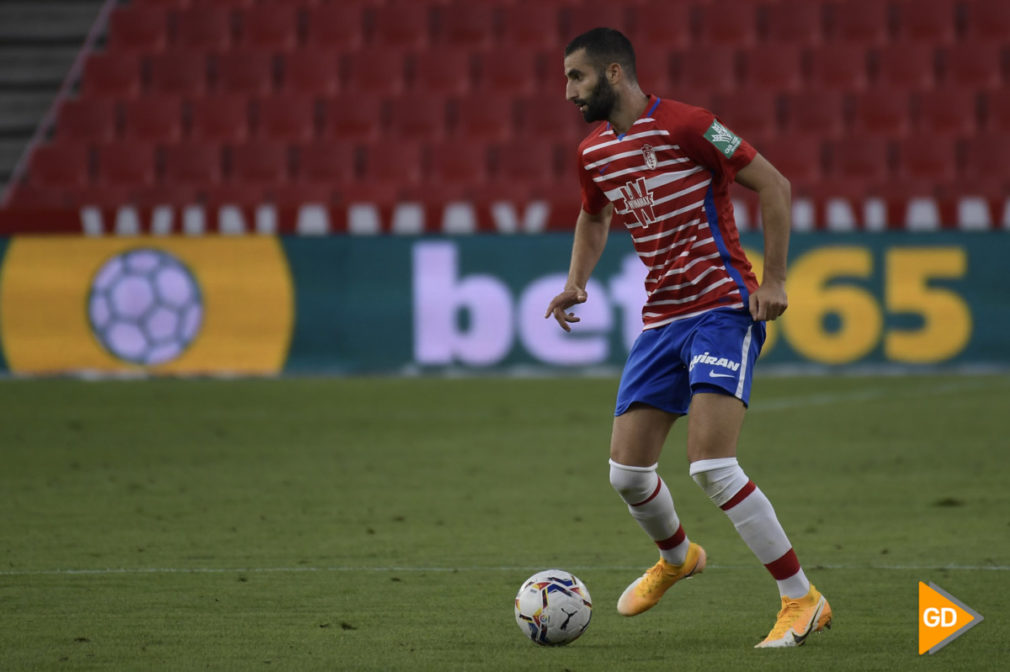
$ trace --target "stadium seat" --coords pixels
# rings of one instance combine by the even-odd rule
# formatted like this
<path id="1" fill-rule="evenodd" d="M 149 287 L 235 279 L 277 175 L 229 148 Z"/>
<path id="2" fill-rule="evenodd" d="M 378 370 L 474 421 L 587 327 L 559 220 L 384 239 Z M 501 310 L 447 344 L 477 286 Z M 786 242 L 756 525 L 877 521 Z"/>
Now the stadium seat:
<path id="1" fill-rule="evenodd" d="M 969 183 L 986 184 L 999 183 L 1004 191 L 1001 195 L 1005 198 L 1010 185 L 1010 178 L 1006 170 L 1006 157 L 1010 155 L 1010 133 L 994 134 L 978 135 L 969 139 L 964 142 L 960 172 L 961 179 Z"/>
<path id="2" fill-rule="evenodd" d="M 70 205 L 80 207 L 88 206 L 102 208 L 117 208 L 131 201 L 131 189 L 128 185 L 116 184 L 89 184 L 82 188 L 70 190 L 65 194 L 70 201 Z"/>
<path id="3" fill-rule="evenodd" d="M 691 4 L 671 2 L 667 0 L 649 0 L 631 8 L 634 27 L 631 35 L 637 51 L 641 46 L 649 44 L 661 45 L 668 49 L 683 49 L 689 46 L 693 40 L 691 26 Z M 642 65 L 636 54 L 636 65 Z"/>
<path id="4" fill-rule="evenodd" d="M 560 40 L 560 31 L 561 10 L 554 3 L 538 2 L 534 0 L 528 0 L 507 5 L 502 8 L 502 32 L 501 41 L 504 49 L 556 49 Z"/>
<path id="5" fill-rule="evenodd" d="M 325 100 L 323 105 L 324 109 L 324 135 L 329 138 L 361 142 L 368 142 L 377 140 L 382 136 L 383 110 L 382 98 L 375 95 L 352 93 L 346 93 Z"/>
<path id="6" fill-rule="evenodd" d="M 539 72 L 538 53 L 531 50 L 515 51 L 506 58 L 496 50 L 483 53 L 478 59 L 477 89 L 481 91 L 480 96 L 510 97 L 530 95 L 541 90 Z M 558 84 L 557 91 L 561 92 L 560 73 L 557 77 Z"/>
<path id="7" fill-rule="evenodd" d="M 189 105 L 189 137 L 196 141 L 205 141 L 215 143 L 241 143 L 249 136 L 249 100 L 243 95 L 212 95 L 193 100 Z"/>
<path id="8" fill-rule="evenodd" d="M 242 10 L 239 16 L 239 23 L 241 27 L 240 42 L 243 46 L 275 51 L 293 49 L 298 43 L 298 7 L 292 4 L 274 2 L 255 5 Z"/>
<path id="9" fill-rule="evenodd" d="M 957 178 L 957 162 L 956 147 L 953 138 L 927 134 L 911 136 L 898 143 L 898 176 L 906 180 L 927 181 L 935 183 L 952 182 Z"/>
<path id="10" fill-rule="evenodd" d="M 126 139 L 166 143 L 178 142 L 183 136 L 183 108 L 180 98 L 173 96 L 161 96 L 152 94 L 122 104 L 123 118 L 123 134 Z"/>
<path id="11" fill-rule="evenodd" d="M 766 16 L 766 43 L 771 44 L 790 44 L 802 47 L 819 46 L 823 41 L 824 31 L 822 9 L 823 3 L 810 0 L 780 0 L 771 3 L 765 8 Z"/>
<path id="12" fill-rule="evenodd" d="M 131 4 L 141 6 L 159 7 L 163 9 L 180 9 L 185 8 L 191 5 L 194 0 L 132 0 Z"/>
<path id="13" fill-rule="evenodd" d="M 510 106 L 487 98 L 472 97 L 460 99 L 451 104 L 450 111 L 454 111 L 453 135 L 467 141 L 494 143 L 506 141 L 512 136 L 513 128 L 512 110 Z"/>
<path id="14" fill-rule="evenodd" d="M 868 90 L 853 97 L 853 114 L 852 125 L 853 131 L 860 135 L 878 135 L 882 137 L 902 137 L 911 131 L 909 96 L 901 90 L 896 91 L 886 87 Z"/>
<path id="15" fill-rule="evenodd" d="M 273 184 L 266 183 L 246 182 L 241 181 L 237 182 L 225 182 L 198 188 L 197 192 L 205 204 L 209 209 L 214 210 L 227 206 L 237 207 L 247 209 L 256 207 L 268 201 L 266 189 Z"/>
<path id="16" fill-rule="evenodd" d="M 380 47 L 367 47 L 345 57 L 347 72 L 347 90 L 363 93 L 381 94 L 388 96 L 400 95 L 405 88 L 405 58 L 402 51 Z"/>
<path id="17" fill-rule="evenodd" d="M 986 92 L 982 99 L 984 114 L 984 128 L 990 132 L 1010 133 L 1010 90 L 1004 89 Z"/>
<path id="18" fill-rule="evenodd" d="M 534 184 L 551 184 L 557 181 L 558 174 L 554 154 L 555 144 L 538 139 L 524 139 L 517 142 L 503 144 L 495 148 L 493 153 L 495 169 L 494 173 L 497 180 L 507 180 L 511 182 L 530 182 Z M 571 147 L 571 154 L 574 158 L 575 148 Z M 573 172 L 571 184 L 575 184 Z"/>
<path id="19" fill-rule="evenodd" d="M 389 129 L 390 137 L 417 141 L 440 142 L 446 134 L 447 127 L 446 100 L 440 96 L 416 95 L 408 95 L 402 98 L 389 101 L 390 122 Z"/>
<path id="20" fill-rule="evenodd" d="M 336 186 L 332 183 L 300 182 L 289 182 L 275 185 L 267 185 L 263 191 L 266 200 L 281 209 L 292 208 L 299 208 L 304 205 L 313 204 L 329 205 L 335 201 L 338 192 Z"/>
<path id="21" fill-rule="evenodd" d="M 837 90 L 845 92 L 855 92 L 864 89 L 868 84 L 867 73 L 866 52 L 862 46 L 842 43 L 843 44 L 829 44 L 808 50 L 810 74 L 809 86 Z"/>
<path id="22" fill-rule="evenodd" d="M 517 104 L 520 128 L 523 136 L 538 138 L 549 141 L 573 142 L 587 134 L 590 129 L 575 106 L 560 95 L 548 97 L 537 96 L 518 99 Z M 575 144 L 571 147 L 573 157 L 575 152 Z"/>
<path id="23" fill-rule="evenodd" d="M 67 142 L 59 141 L 39 145 L 33 149 L 29 159 L 27 171 L 31 184 L 41 187 L 73 188 L 85 185 L 89 181 L 90 167 L 90 153 L 86 145 L 80 142 Z"/>
<path id="24" fill-rule="evenodd" d="M 141 5 L 136 3 L 116 6 L 110 15 L 106 36 L 106 49 L 116 52 L 138 52 L 147 53 L 161 51 L 168 45 L 169 25 L 166 12 L 162 7 Z"/>
<path id="25" fill-rule="evenodd" d="M 472 50 L 484 50 L 489 48 L 495 43 L 495 7 L 492 3 L 480 2 L 470 2 L 466 3 L 458 3 L 438 9 L 438 14 L 440 29 L 438 36 L 440 42 Z M 500 58 L 504 55 L 499 53 Z"/>
<path id="26" fill-rule="evenodd" d="M 724 47 L 699 45 L 685 50 L 675 56 L 676 71 L 675 85 L 686 89 L 706 91 L 713 93 L 729 92 L 737 88 L 738 79 L 733 51 Z"/>
<path id="27" fill-rule="evenodd" d="M 725 0 L 718 3 L 703 4 L 697 7 L 699 24 L 698 37 L 701 42 L 711 45 L 718 45 L 730 48 L 750 48 L 757 42 L 758 32 L 758 4 L 749 0 Z"/>
<path id="28" fill-rule="evenodd" d="M 965 4 L 965 35 L 970 40 L 1005 42 L 1010 41 L 1010 14 L 1005 3 L 1001 0 L 968 0 Z"/>
<path id="29" fill-rule="evenodd" d="M 289 157 L 288 146 L 282 142 L 267 140 L 254 140 L 243 144 L 230 146 L 227 153 L 228 157 L 229 173 L 232 181 L 261 185 L 281 183 L 287 181 L 289 173 Z"/>
<path id="30" fill-rule="evenodd" d="M 889 41 L 889 3 L 878 0 L 841 0 L 828 5 L 828 24 L 831 28 L 831 40 L 837 42 L 841 42 L 863 47 L 882 46 Z"/>
<path id="31" fill-rule="evenodd" d="M 643 42 L 635 45 L 636 59 L 636 69 L 639 83 L 646 93 L 668 96 L 673 94 L 674 88 L 671 82 L 673 69 L 674 51 L 661 42 Z M 547 95 L 563 97 L 565 80 L 561 77 L 561 66 L 556 59 L 548 59 L 547 78 L 541 89 Z"/>
<path id="32" fill-rule="evenodd" d="M 488 159 L 486 146 L 478 143 L 464 144 L 453 142 L 434 143 L 427 146 L 428 168 L 424 175 L 424 182 L 450 183 L 468 187 L 485 183 L 488 178 Z"/>
<path id="33" fill-rule="evenodd" d="M 217 91 L 224 93 L 240 94 L 250 96 L 264 96 L 274 91 L 275 72 L 273 56 L 268 52 L 256 49 L 236 49 L 218 54 L 213 58 L 213 69 L 215 76 L 215 87 Z"/>
<path id="34" fill-rule="evenodd" d="M 420 183 L 422 178 L 422 160 L 421 145 L 417 143 L 385 139 L 364 146 L 364 179 L 379 184 L 395 185 L 399 188 Z"/>
<path id="35" fill-rule="evenodd" d="M 935 59 L 932 45 L 924 43 L 893 42 L 875 51 L 876 71 L 875 84 L 879 87 L 895 90 L 927 90 L 935 84 Z"/>
<path id="36" fill-rule="evenodd" d="M 312 47 L 307 47 L 280 55 L 280 67 L 282 74 L 281 90 L 287 93 L 326 96 L 335 95 L 340 89 L 340 58 L 338 50 Z"/>
<path id="37" fill-rule="evenodd" d="M 155 183 L 157 184 L 139 186 L 130 189 L 130 201 L 141 207 L 151 207 L 168 205 L 178 207 L 183 207 L 197 202 L 194 186 L 170 183 Z"/>
<path id="38" fill-rule="evenodd" d="M 356 180 L 355 152 L 352 144 L 344 141 L 323 141 L 300 144 L 295 150 L 295 174 L 299 180 L 318 183 L 327 183 L 336 186 Z"/>
<path id="39" fill-rule="evenodd" d="M 102 98 L 71 98 L 61 103 L 58 109 L 55 128 L 55 136 L 61 140 L 76 140 L 95 143 L 108 141 L 116 137 L 118 130 L 117 106 L 113 100 Z"/>
<path id="40" fill-rule="evenodd" d="M 760 146 L 776 134 L 777 126 L 776 97 L 769 89 L 739 89 L 732 92 L 715 95 L 712 110 L 730 129 L 753 145 Z"/>
<path id="41" fill-rule="evenodd" d="M 841 92 L 829 90 L 810 89 L 806 91 L 784 95 L 785 125 L 785 133 L 793 133 L 817 135 L 826 140 L 838 138 L 843 134 L 845 129 L 844 98 Z"/>
<path id="42" fill-rule="evenodd" d="M 129 187 L 154 184 L 156 169 L 154 144 L 127 140 L 121 140 L 99 145 L 96 149 L 96 182 L 100 184 Z"/>
<path id="43" fill-rule="evenodd" d="M 258 99 L 253 105 L 256 121 L 256 137 L 263 139 L 295 143 L 311 140 L 316 134 L 316 99 L 308 96 L 296 96 L 289 94 L 279 94 Z"/>
<path id="44" fill-rule="evenodd" d="M 871 136 L 853 136 L 847 139 L 829 143 L 828 162 L 831 177 L 867 183 L 879 183 L 885 181 L 890 176 L 890 152 L 887 138 Z"/>
<path id="45" fill-rule="evenodd" d="M 142 88 L 140 61 L 136 55 L 128 52 L 104 52 L 100 51 L 91 53 L 88 57 L 83 70 L 81 84 L 81 91 L 84 97 L 132 98 L 140 94 Z"/>
<path id="46" fill-rule="evenodd" d="M 819 182 L 823 176 L 822 139 L 819 135 L 790 135 L 771 139 L 757 149 L 793 184 L 794 190 L 804 190 Z"/>
<path id="47" fill-rule="evenodd" d="M 335 49 L 345 52 L 352 52 L 365 45 L 365 9 L 363 4 L 349 0 L 343 0 L 338 3 L 325 3 L 307 8 L 306 25 L 306 44 L 314 48 Z"/>
<path id="48" fill-rule="evenodd" d="M 222 171 L 221 149 L 219 145 L 205 140 L 191 140 L 167 145 L 162 148 L 164 179 L 167 184 L 187 185 L 195 187 L 218 183 L 221 179 Z"/>
<path id="49" fill-rule="evenodd" d="M 917 94 L 914 99 L 915 119 L 915 127 L 921 135 L 931 134 L 961 137 L 970 137 L 976 133 L 978 116 L 976 94 L 974 90 L 960 87 L 946 87 Z"/>
<path id="50" fill-rule="evenodd" d="M 562 43 L 565 44 L 576 36 L 596 27 L 603 26 L 614 28 L 626 34 L 630 32 L 630 24 L 626 3 L 612 2 L 605 0 L 584 0 L 583 2 L 564 8 L 562 16 L 564 31 Z"/>
<path id="51" fill-rule="evenodd" d="M 173 94 L 185 97 L 198 97 L 204 94 L 207 88 L 207 66 L 205 56 L 201 53 L 189 50 L 173 50 L 150 55 L 148 59 L 150 85 L 150 90 L 164 94 Z"/>
<path id="52" fill-rule="evenodd" d="M 896 3 L 897 25 L 896 39 L 908 42 L 918 42 L 934 46 L 948 45 L 957 40 L 957 0 L 901 0 Z"/>
<path id="53" fill-rule="evenodd" d="M 783 92 L 799 90 L 803 83 L 802 54 L 799 46 L 787 43 L 773 43 L 760 45 L 746 52 L 743 57 L 744 69 L 744 85 L 753 88 L 766 88 L 773 91 Z"/>
<path id="54" fill-rule="evenodd" d="M 1002 44 L 995 42 L 961 42 L 944 50 L 942 59 L 944 63 L 944 82 L 951 85 L 995 90 L 1003 86 L 1001 67 L 1001 56 Z"/>
<path id="55" fill-rule="evenodd" d="M 232 16 L 230 8 L 218 6 L 194 7 L 180 11 L 175 14 L 175 42 L 179 47 L 204 51 L 225 51 L 232 45 Z"/>
<path id="56" fill-rule="evenodd" d="M 412 60 L 411 90 L 418 95 L 450 96 L 450 95 L 466 95 L 471 89 L 471 56 L 470 51 L 453 46 L 437 45 L 421 51 Z M 507 63 L 509 59 L 502 59 Z"/>
<path id="57" fill-rule="evenodd" d="M 429 4 L 425 2 L 401 2 L 375 7 L 372 43 L 380 47 L 391 48 L 396 50 L 425 48 L 430 43 L 430 29 Z"/>

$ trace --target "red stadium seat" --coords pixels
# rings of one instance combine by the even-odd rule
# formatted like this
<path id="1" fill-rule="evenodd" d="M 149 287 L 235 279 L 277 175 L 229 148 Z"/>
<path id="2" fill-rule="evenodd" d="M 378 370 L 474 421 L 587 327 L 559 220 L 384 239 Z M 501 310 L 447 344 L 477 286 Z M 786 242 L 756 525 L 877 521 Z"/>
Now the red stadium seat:
<path id="1" fill-rule="evenodd" d="M 890 176 L 890 160 L 888 142 L 885 138 L 871 136 L 853 137 L 844 140 L 830 143 L 829 148 L 829 163 L 831 176 L 849 180 L 857 180 L 866 183 L 880 183 Z"/>
<path id="2" fill-rule="evenodd" d="M 554 144 L 538 139 L 534 139 L 524 142 L 508 143 L 497 147 L 494 152 L 496 170 L 495 175 L 497 179 L 513 182 L 529 182 L 535 184 L 552 184 L 557 181 L 558 173 L 555 163 Z M 574 157 L 575 148 L 571 147 L 571 152 Z"/>
<path id="3" fill-rule="evenodd" d="M 232 17 L 231 10 L 225 7 L 215 6 L 202 6 L 181 10 L 175 15 L 175 43 L 184 48 L 206 51 L 219 51 L 226 50 L 232 45 Z"/>
<path id="4" fill-rule="evenodd" d="M 539 96 L 519 99 L 518 104 L 519 120 L 522 136 L 540 138 L 550 141 L 573 142 L 588 134 L 590 126 L 586 124 L 576 107 L 561 95 L 546 98 Z M 572 152 L 574 157 L 575 145 L 572 145 Z"/>
<path id="5" fill-rule="evenodd" d="M 748 0 L 725 0 L 719 3 L 705 4 L 698 6 L 699 28 L 699 39 L 707 44 L 724 46 L 730 48 L 750 48 L 757 42 L 758 30 L 758 4 Z"/>
<path id="6" fill-rule="evenodd" d="M 318 141 L 310 143 L 304 143 L 296 148 L 295 173 L 300 180 L 305 180 L 309 182 L 327 182 L 335 186 L 356 180 L 355 151 L 350 143 L 342 141 Z"/>
<path id="7" fill-rule="evenodd" d="M 206 186 L 197 190 L 208 209 L 215 210 L 228 206 L 248 209 L 256 207 L 268 201 L 266 190 L 271 184 L 265 183 L 237 181 Z"/>
<path id="8" fill-rule="evenodd" d="M 370 93 L 391 96 L 399 95 L 405 89 L 405 59 L 403 53 L 394 49 L 368 47 L 360 50 L 346 57 L 348 77 L 347 84 L 349 90 L 361 93 Z"/>
<path id="9" fill-rule="evenodd" d="M 399 189 L 407 186 L 420 184 L 422 177 L 422 156 L 420 144 L 394 140 L 384 140 L 364 146 L 364 179 L 370 182 L 393 185 Z"/>
<path id="10" fill-rule="evenodd" d="M 473 50 L 482 50 L 491 47 L 495 41 L 495 8 L 493 4 L 482 2 L 470 2 L 468 3 L 458 3 L 439 9 L 440 27 L 439 38 L 441 42 Z"/>
<path id="11" fill-rule="evenodd" d="M 142 186 L 130 189 L 130 200 L 135 204 L 142 207 L 170 206 L 183 207 L 195 203 L 197 199 L 194 187 L 188 185 L 160 183 Z"/>
<path id="12" fill-rule="evenodd" d="M 677 75 L 676 85 L 685 89 L 707 91 L 713 93 L 729 92 L 737 88 L 738 79 L 733 51 L 722 46 L 696 46 L 683 51 L 675 58 Z"/>
<path id="13" fill-rule="evenodd" d="M 1003 85 L 1001 66 L 1001 56 L 1002 44 L 993 42 L 961 42 L 946 49 L 943 54 L 944 68 L 944 82 L 948 84 L 981 89 L 1000 89 Z"/>
<path id="14" fill-rule="evenodd" d="M 809 86 L 837 90 L 845 92 L 855 92 L 864 89 L 868 84 L 867 73 L 866 52 L 862 46 L 850 44 L 829 44 L 821 47 L 811 49 L 808 53 L 810 65 L 810 77 Z"/>
<path id="15" fill-rule="evenodd" d="M 758 149 L 793 185 L 794 190 L 802 191 L 818 183 L 823 177 L 822 138 L 818 135 L 789 135 L 770 140 Z"/>
<path id="16" fill-rule="evenodd" d="M 325 205 L 333 203 L 336 199 L 337 193 L 336 185 L 328 182 L 317 183 L 313 182 L 292 182 L 274 185 L 268 185 L 264 191 L 267 200 L 280 208 L 298 208 L 304 205 L 320 204 Z"/>
<path id="17" fill-rule="evenodd" d="M 877 86 L 893 89 L 908 90 L 927 90 L 935 84 L 935 59 L 932 45 L 924 43 L 906 43 L 894 42 L 879 49 L 876 53 L 877 74 L 875 81 Z"/>
<path id="18" fill-rule="evenodd" d="M 560 40 L 561 9 L 553 3 L 539 2 L 535 0 L 529 0 L 507 5 L 502 8 L 502 44 L 515 49 L 556 49 Z"/>
<path id="19" fill-rule="evenodd" d="M 241 143 L 249 136 L 249 101 L 244 95 L 212 95 L 191 101 L 189 113 L 190 121 L 189 135 L 193 140 L 217 143 Z"/>
<path id="20" fill-rule="evenodd" d="M 823 3 L 809 0 L 781 0 L 769 4 L 766 8 L 767 40 L 768 44 L 791 44 L 802 47 L 817 46 L 823 42 L 824 28 L 822 11 Z"/>
<path id="21" fill-rule="evenodd" d="M 291 4 L 274 2 L 265 4 L 254 5 L 242 11 L 239 15 L 241 30 L 240 44 L 274 51 L 293 49 L 298 44 L 298 7 Z"/>
<path id="22" fill-rule="evenodd" d="M 753 88 L 766 88 L 770 90 L 782 92 L 799 90 L 803 83 L 802 58 L 800 47 L 787 43 L 775 43 L 771 44 L 763 44 L 746 52 L 744 59 L 744 85 Z"/>
<path id="23" fill-rule="evenodd" d="M 969 0 L 965 5 L 966 15 L 965 26 L 966 36 L 971 40 L 1005 42 L 1010 41 L 1010 13 L 1008 13 L 1006 4 L 1000 0 Z"/>
<path id="24" fill-rule="evenodd" d="M 1005 190 L 1010 188 L 1010 178 L 1007 174 L 1006 167 L 1006 157 L 1010 155 L 1010 134 L 999 134 L 993 135 L 987 134 L 973 137 L 967 140 L 964 144 L 963 159 L 960 172 L 962 178 L 968 182 L 985 183 L 999 182 Z M 1001 195 L 1006 196 L 1006 191 Z"/>
<path id="25" fill-rule="evenodd" d="M 150 84 L 150 90 L 164 94 L 172 94 L 188 97 L 200 97 L 207 89 L 207 66 L 204 54 L 188 50 L 179 50 L 154 54 L 148 57 Z"/>
<path id="26" fill-rule="evenodd" d="M 97 160 L 97 181 L 101 184 L 127 187 L 152 184 L 155 179 L 155 153 L 154 144 L 125 140 L 98 145 L 96 152 Z"/>
<path id="27" fill-rule="evenodd" d="M 625 3 L 613 2 L 606 0 L 585 0 L 578 4 L 565 8 L 563 16 L 563 24 L 566 28 L 562 37 L 565 44 L 576 36 L 596 27 L 603 26 L 614 28 L 626 34 L 630 33 L 630 19 Z"/>
<path id="28" fill-rule="evenodd" d="M 382 136 L 382 100 L 379 96 L 353 93 L 347 93 L 324 101 L 324 135 L 329 138 L 362 142 L 377 141 Z"/>
<path id="29" fill-rule="evenodd" d="M 889 41 L 889 4 L 878 0 L 841 0 L 828 5 L 829 17 L 828 25 L 833 29 L 831 36 L 833 41 L 862 46 L 881 46 Z"/>
<path id="30" fill-rule="evenodd" d="M 390 101 L 390 124 L 389 133 L 391 137 L 417 141 L 438 142 L 446 135 L 447 125 L 446 100 L 439 96 L 408 95 L 403 98 Z"/>
<path id="31" fill-rule="evenodd" d="M 678 3 L 665 0 L 649 0 L 632 8 L 634 27 L 632 35 L 636 50 L 636 61 L 640 62 L 637 56 L 637 50 L 644 44 L 661 44 L 667 49 L 684 49 L 693 41 L 691 27 L 691 6 L 687 3 Z"/>
<path id="32" fill-rule="evenodd" d="M 349 52 L 359 49 L 365 42 L 365 12 L 363 4 L 349 0 L 343 0 L 338 3 L 326 3 L 307 8 L 306 33 L 307 44 L 315 48 L 334 49 Z"/>
<path id="33" fill-rule="evenodd" d="M 374 26 L 373 43 L 384 48 L 393 48 L 396 50 L 425 48 L 430 42 L 430 32 L 429 4 L 424 2 L 401 2 L 374 8 Z"/>
<path id="34" fill-rule="evenodd" d="M 454 46 L 437 45 L 421 51 L 413 59 L 411 88 L 416 94 L 427 95 L 465 95 L 471 90 L 471 58 L 469 50 L 461 49 Z M 509 59 L 502 59 L 507 63 Z"/>
<path id="35" fill-rule="evenodd" d="M 472 97 L 457 100 L 451 109 L 455 109 L 455 122 L 453 130 L 454 135 L 465 140 L 489 143 L 502 142 L 511 138 L 513 130 L 512 110 L 510 106 L 502 104 L 498 101 L 485 98 Z"/>
<path id="36" fill-rule="evenodd" d="M 646 93 L 667 96 L 674 92 L 674 88 L 671 83 L 672 77 L 672 63 L 675 52 L 662 43 L 648 42 L 643 42 L 635 46 L 637 76 L 640 85 Z M 557 69 L 552 68 L 547 71 L 548 76 L 544 88 L 548 95 L 562 97 L 565 81 L 559 73 L 560 69 L 555 60 L 549 60 L 550 65 L 555 65 Z"/>
<path id="37" fill-rule="evenodd" d="M 132 4 L 140 6 L 144 6 L 159 7 L 165 9 L 170 9 L 172 8 L 179 9 L 187 7 L 191 5 L 194 0 L 132 0 Z"/>
<path id="38" fill-rule="evenodd" d="M 89 55 L 82 74 L 81 90 L 85 97 L 131 98 L 139 95 L 141 88 L 141 71 L 139 58 L 130 52 L 110 52 L 94 52 Z"/>
<path id="39" fill-rule="evenodd" d="M 95 143 L 111 140 L 117 135 L 118 127 L 117 108 L 115 102 L 109 99 L 94 99 L 82 98 L 65 100 L 60 106 L 57 115 L 55 130 L 56 137 L 61 140 L 76 140 Z"/>
<path id="40" fill-rule="evenodd" d="M 897 16 L 897 38 L 903 41 L 918 42 L 935 46 L 951 44 L 957 40 L 957 11 L 956 0 L 901 0 L 896 4 Z"/>
<path id="41" fill-rule="evenodd" d="M 199 187 L 220 182 L 222 174 L 221 150 L 219 145 L 202 140 L 193 140 L 164 146 L 162 150 L 164 167 L 164 181 L 169 184 L 184 185 Z"/>
<path id="42" fill-rule="evenodd" d="M 883 137 L 902 137 L 911 131 L 911 120 L 909 98 L 905 92 L 884 87 L 879 89 L 873 89 L 853 96 L 853 130 L 860 135 L 879 135 Z"/>
<path id="43" fill-rule="evenodd" d="M 116 208 L 130 203 L 130 186 L 118 184 L 91 184 L 79 189 L 69 191 L 67 195 L 73 200 L 73 205 L 80 207 L 90 206 L 101 208 Z"/>
<path id="44" fill-rule="evenodd" d="M 183 136 L 183 108 L 180 98 L 172 96 L 149 95 L 123 104 L 124 137 L 133 140 L 166 143 L 178 142 Z"/>
<path id="45" fill-rule="evenodd" d="M 295 96 L 288 94 L 280 94 L 259 99 L 254 105 L 257 122 L 255 130 L 258 138 L 288 142 L 301 142 L 311 140 L 316 134 L 316 102 L 314 98 L 305 96 Z"/>
<path id="46" fill-rule="evenodd" d="M 148 53 L 162 50 L 168 45 L 169 25 L 166 12 L 162 7 L 131 4 L 117 6 L 110 15 L 106 38 L 106 46 L 110 51 L 121 52 L 125 51 L 144 52 Z"/>
<path id="47" fill-rule="evenodd" d="M 337 93 L 340 89 L 339 53 L 334 49 L 307 47 L 281 55 L 282 84 L 281 89 L 285 92 L 297 94 L 308 94 L 327 96 Z"/>
<path id="48" fill-rule="evenodd" d="M 464 145 L 454 142 L 445 142 L 428 146 L 428 169 L 423 177 L 425 182 L 453 183 L 466 186 L 473 186 L 485 183 L 488 178 L 488 162 L 486 146 L 477 143 Z"/>
<path id="49" fill-rule="evenodd" d="M 40 187 L 70 188 L 83 186 L 88 182 L 90 171 L 90 152 L 85 144 L 78 142 L 50 142 L 36 147 L 29 158 L 27 171 L 30 183 Z"/>
<path id="50" fill-rule="evenodd" d="M 957 174 L 957 159 L 955 143 L 951 137 L 928 135 L 910 136 L 898 144 L 898 172 L 900 177 L 909 180 L 918 180 L 939 183 L 955 181 Z"/>
<path id="51" fill-rule="evenodd" d="M 984 126 L 987 131 L 992 132 L 1010 133 L 1010 90 L 1005 89 L 986 92 L 983 98 L 983 105 L 985 122 Z"/>
<path id="52" fill-rule="evenodd" d="M 289 172 L 289 158 L 288 147 L 285 143 L 267 140 L 257 140 L 230 147 L 228 152 L 230 171 L 230 177 L 234 181 L 260 185 L 281 183 L 287 181 Z"/>
<path id="53" fill-rule="evenodd" d="M 269 52 L 252 49 L 241 49 L 218 54 L 214 60 L 214 70 L 216 77 L 216 90 L 221 92 L 257 96 L 267 95 L 274 90 L 274 58 Z"/>
<path id="54" fill-rule="evenodd" d="M 976 133 L 978 116 L 975 90 L 958 87 L 946 87 L 920 93 L 915 98 L 915 126 L 921 135 L 931 134 L 961 137 L 970 137 Z"/>
<path id="55" fill-rule="evenodd" d="M 843 94 L 838 91 L 811 89 L 806 91 L 785 95 L 785 132 L 792 133 L 818 135 L 826 140 L 838 138 L 844 133 L 845 128 L 844 99 Z"/>
<path id="56" fill-rule="evenodd" d="M 730 129 L 753 145 L 760 146 L 768 139 L 776 134 L 777 127 L 776 102 L 775 95 L 767 89 L 740 89 L 730 93 L 719 94 L 715 97 L 713 111 Z"/>
<path id="57" fill-rule="evenodd" d="M 541 90 L 539 72 L 538 53 L 530 50 L 522 50 L 511 53 L 507 58 L 502 58 L 502 54 L 496 51 L 485 52 L 478 60 L 477 88 L 483 91 L 483 96 L 508 97 L 530 95 Z"/>

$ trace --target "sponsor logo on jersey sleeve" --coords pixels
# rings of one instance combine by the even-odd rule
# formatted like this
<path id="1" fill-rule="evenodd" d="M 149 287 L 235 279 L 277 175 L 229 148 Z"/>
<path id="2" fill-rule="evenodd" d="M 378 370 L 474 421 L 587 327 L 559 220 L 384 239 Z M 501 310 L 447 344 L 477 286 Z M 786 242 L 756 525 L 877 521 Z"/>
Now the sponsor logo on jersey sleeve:
<path id="1" fill-rule="evenodd" d="M 732 157 L 735 152 L 741 143 L 741 139 L 725 126 L 715 119 L 704 135 L 708 141 L 728 158 Z"/>

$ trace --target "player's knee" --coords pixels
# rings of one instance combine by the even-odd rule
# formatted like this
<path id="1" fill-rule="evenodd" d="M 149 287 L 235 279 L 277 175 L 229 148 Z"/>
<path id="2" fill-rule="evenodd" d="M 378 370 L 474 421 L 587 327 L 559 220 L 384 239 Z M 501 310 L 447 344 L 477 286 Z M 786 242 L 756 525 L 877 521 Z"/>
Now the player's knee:
<path id="1" fill-rule="evenodd" d="M 719 458 L 693 461 L 690 468 L 690 475 L 712 501 L 720 506 L 747 484 L 748 478 L 739 465 L 736 458 Z"/>
<path id="2" fill-rule="evenodd" d="M 643 467 L 624 465 L 610 459 L 610 484 L 626 502 L 635 503 L 647 499 L 657 487 L 659 477 L 656 472 L 657 464 L 649 467 Z"/>

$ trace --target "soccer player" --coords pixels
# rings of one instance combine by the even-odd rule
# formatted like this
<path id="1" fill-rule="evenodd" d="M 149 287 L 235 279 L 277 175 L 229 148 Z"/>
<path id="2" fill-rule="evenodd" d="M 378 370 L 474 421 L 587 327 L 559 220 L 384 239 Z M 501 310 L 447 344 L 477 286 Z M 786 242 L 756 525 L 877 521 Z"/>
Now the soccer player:
<path id="1" fill-rule="evenodd" d="M 613 217 L 630 232 L 636 251 L 648 270 L 643 318 L 644 328 L 631 349 L 619 384 L 610 450 L 610 482 L 627 505 L 632 516 L 659 548 L 660 561 L 625 589 L 618 602 L 618 612 L 629 617 L 651 609 L 674 583 L 704 571 L 705 550 L 688 538 L 677 515 L 671 493 L 657 472 L 659 456 L 674 421 L 688 415 L 687 448 L 691 476 L 732 522 L 741 537 L 777 582 L 782 604 L 774 627 L 757 648 L 801 646 L 809 634 L 830 626 L 832 613 L 828 602 L 808 580 L 767 496 L 749 479 L 737 461 L 736 447 L 749 398 L 754 366 L 765 337 L 765 321 L 777 319 L 787 307 L 785 281 L 791 199 L 789 182 L 764 158 L 705 109 L 644 93 L 637 82 L 633 47 L 627 38 L 615 29 L 597 28 L 576 37 L 565 49 L 566 96 L 589 122 L 600 122 L 578 146 L 582 207 L 577 219 L 568 279 L 562 292 L 552 299 L 544 317 L 553 316 L 566 332 L 580 319 L 568 309 L 587 300 L 586 282 L 602 254 Z M 727 190 L 733 179 L 758 193 L 764 232 L 764 272 L 760 285 L 741 247 Z"/>

